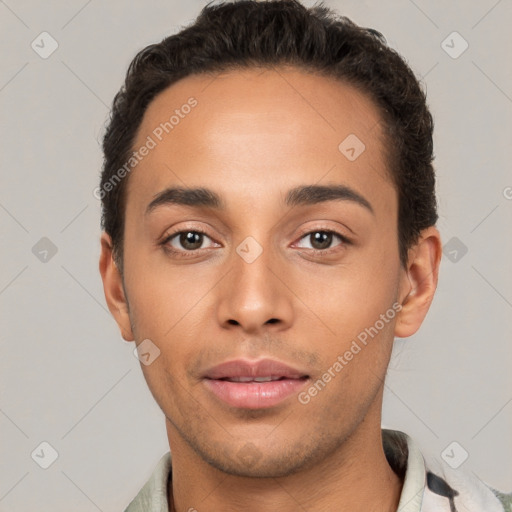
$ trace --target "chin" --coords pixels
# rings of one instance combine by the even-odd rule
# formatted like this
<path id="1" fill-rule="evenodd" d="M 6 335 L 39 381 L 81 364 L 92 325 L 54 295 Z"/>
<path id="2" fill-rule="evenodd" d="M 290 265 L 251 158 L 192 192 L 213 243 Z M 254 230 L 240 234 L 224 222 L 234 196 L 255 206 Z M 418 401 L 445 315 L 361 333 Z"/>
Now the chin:
<path id="1" fill-rule="evenodd" d="M 317 459 L 321 459 L 324 454 L 307 452 L 304 446 L 290 447 L 281 451 L 281 453 L 276 453 L 275 448 L 267 447 L 268 452 L 251 442 L 246 442 L 237 451 L 231 452 L 231 448 L 213 453 L 203 453 L 199 450 L 195 450 L 200 457 L 218 470 L 230 475 L 245 478 L 279 478 L 289 476 L 304 470 L 313 465 Z"/>
<path id="2" fill-rule="evenodd" d="M 280 460 L 278 462 L 274 456 L 269 460 L 263 460 L 253 464 L 247 464 L 236 461 L 217 460 L 209 462 L 217 469 L 229 475 L 245 478 L 278 478 L 290 476 L 301 471 L 304 465 L 304 460 L 296 461 L 292 461 L 288 460 L 284 461 Z"/>

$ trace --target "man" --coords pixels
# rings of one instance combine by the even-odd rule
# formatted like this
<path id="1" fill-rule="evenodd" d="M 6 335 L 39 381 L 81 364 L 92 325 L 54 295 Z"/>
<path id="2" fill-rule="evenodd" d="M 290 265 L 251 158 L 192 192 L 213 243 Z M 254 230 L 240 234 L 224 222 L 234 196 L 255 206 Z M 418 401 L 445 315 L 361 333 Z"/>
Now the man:
<path id="1" fill-rule="evenodd" d="M 99 192 L 103 205 L 100 270 L 107 302 L 125 341 L 135 341 L 148 387 L 164 413 L 170 449 L 126 511 L 376 511 L 503 511 L 507 497 L 458 472 L 430 471 L 411 438 L 404 433 L 380 429 L 384 380 L 394 338 L 412 336 L 421 325 L 435 293 L 441 256 L 432 162 L 432 119 L 414 74 L 376 31 L 364 29 L 322 7 L 308 9 L 293 0 L 267 2 L 245 1 L 205 7 L 193 25 L 139 53 L 130 66 L 124 86 L 116 97 L 104 141 L 105 162 Z"/>

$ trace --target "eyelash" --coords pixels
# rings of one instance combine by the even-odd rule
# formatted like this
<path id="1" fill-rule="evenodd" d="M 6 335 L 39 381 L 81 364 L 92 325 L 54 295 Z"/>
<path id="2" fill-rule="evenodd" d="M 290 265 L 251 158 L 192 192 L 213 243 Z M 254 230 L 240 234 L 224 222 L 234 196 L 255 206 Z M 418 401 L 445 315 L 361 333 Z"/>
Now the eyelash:
<path id="1" fill-rule="evenodd" d="M 178 258 L 186 258 L 190 257 L 195 256 L 198 251 L 201 251 L 201 249 L 192 250 L 192 251 L 181 250 L 177 250 L 167 244 L 172 240 L 172 239 L 181 234 L 186 233 L 198 233 L 211 238 L 204 230 L 197 228 L 192 229 L 188 229 L 176 231 L 172 233 L 165 237 L 161 244 L 166 252 L 167 252 Z"/>
<path id="2" fill-rule="evenodd" d="M 350 245 L 352 241 L 345 236 L 335 230 L 329 229 L 316 228 L 316 229 L 311 230 L 303 232 L 299 237 L 299 241 L 315 233 L 324 233 L 331 234 L 339 238 L 341 242 L 339 245 L 325 249 L 307 249 L 308 253 L 317 256 L 325 256 L 337 251 L 343 246 Z"/>
<path id="3" fill-rule="evenodd" d="M 167 244 L 175 237 L 184 233 L 196 233 L 201 234 L 211 239 L 211 237 L 203 230 L 199 228 L 195 228 L 193 229 L 188 229 L 176 231 L 165 237 L 160 244 L 164 249 L 167 252 L 178 258 L 186 258 L 193 257 L 203 249 L 187 250 L 177 250 Z M 306 237 L 315 233 L 325 233 L 332 234 L 341 240 L 341 245 L 350 245 L 352 242 L 345 236 L 331 229 L 315 229 L 302 233 L 299 238 L 299 241 Z M 331 252 L 336 251 L 339 246 L 335 246 L 327 249 L 307 249 L 310 254 L 323 256 L 331 254 Z"/>

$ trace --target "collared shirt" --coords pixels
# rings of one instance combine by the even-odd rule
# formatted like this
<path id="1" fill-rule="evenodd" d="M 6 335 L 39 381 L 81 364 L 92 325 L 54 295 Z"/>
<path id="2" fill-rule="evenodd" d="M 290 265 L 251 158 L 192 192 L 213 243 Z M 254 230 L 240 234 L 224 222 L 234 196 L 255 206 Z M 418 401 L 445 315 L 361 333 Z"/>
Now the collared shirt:
<path id="1" fill-rule="evenodd" d="M 384 449 L 389 464 L 397 474 L 403 477 L 403 486 L 397 512 L 512 512 L 512 493 L 505 494 L 493 489 L 468 472 L 452 469 L 447 465 L 433 461 L 427 466 L 424 458 L 413 440 L 405 433 L 393 430 L 383 429 L 382 434 Z M 170 512 L 167 497 L 167 484 L 171 477 L 171 455 L 168 451 L 159 461 L 150 478 L 124 512 Z"/>

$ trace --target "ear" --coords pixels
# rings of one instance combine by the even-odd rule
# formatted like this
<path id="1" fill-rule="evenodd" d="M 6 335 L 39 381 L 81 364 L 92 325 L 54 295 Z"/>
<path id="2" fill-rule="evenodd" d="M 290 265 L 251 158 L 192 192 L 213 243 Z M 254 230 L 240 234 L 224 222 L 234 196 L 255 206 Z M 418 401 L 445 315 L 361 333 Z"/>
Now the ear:
<path id="1" fill-rule="evenodd" d="M 127 341 L 133 341 L 134 337 L 131 327 L 128 311 L 128 304 L 125 295 L 122 276 L 113 258 L 112 243 L 111 238 L 107 233 L 103 232 L 101 236 L 101 253 L 99 263 L 99 269 L 103 283 L 105 298 L 110 311 L 117 323 L 121 332 L 123 339 Z"/>
<path id="2" fill-rule="evenodd" d="M 442 256 L 442 248 L 440 232 L 433 226 L 422 231 L 416 244 L 409 250 L 407 268 L 403 269 L 400 281 L 399 301 L 402 305 L 395 324 L 395 337 L 408 337 L 415 333 L 421 325 L 431 305 L 437 285 L 440 261 Z"/>

